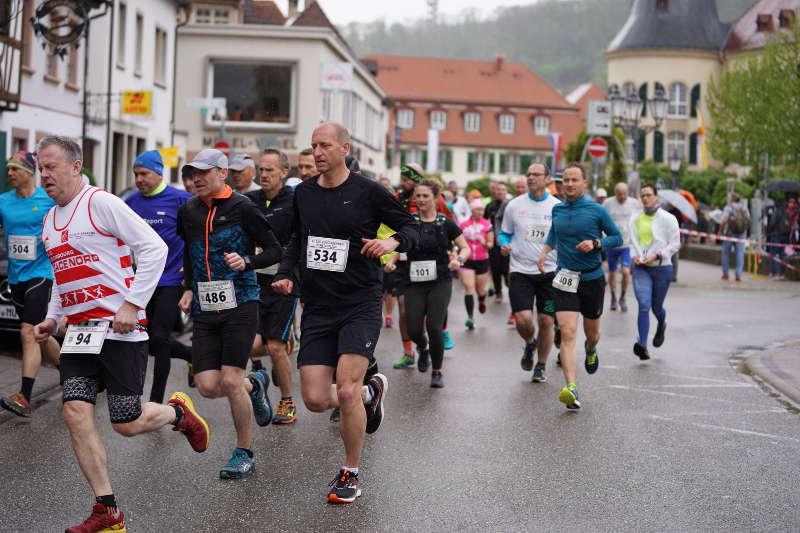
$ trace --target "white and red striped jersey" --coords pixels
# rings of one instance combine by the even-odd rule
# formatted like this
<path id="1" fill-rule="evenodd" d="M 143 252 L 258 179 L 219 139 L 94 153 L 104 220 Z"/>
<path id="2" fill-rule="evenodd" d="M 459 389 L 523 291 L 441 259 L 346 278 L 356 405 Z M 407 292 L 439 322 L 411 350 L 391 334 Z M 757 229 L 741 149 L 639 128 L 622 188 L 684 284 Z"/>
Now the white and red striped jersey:
<path id="1" fill-rule="evenodd" d="M 147 340 L 145 308 L 157 284 L 163 270 L 167 254 L 167 247 L 157 233 L 119 198 L 96 187 L 85 186 L 71 202 L 63 207 L 55 206 L 46 214 L 43 225 L 42 242 L 53 267 L 54 281 L 47 316 L 58 322 L 65 315 L 69 324 L 102 319 L 111 321 L 126 300 L 139 308 L 137 327 L 129 334 L 117 334 L 110 330 L 106 338 L 133 342 Z M 131 249 L 137 256 L 137 270 L 134 276 Z"/>

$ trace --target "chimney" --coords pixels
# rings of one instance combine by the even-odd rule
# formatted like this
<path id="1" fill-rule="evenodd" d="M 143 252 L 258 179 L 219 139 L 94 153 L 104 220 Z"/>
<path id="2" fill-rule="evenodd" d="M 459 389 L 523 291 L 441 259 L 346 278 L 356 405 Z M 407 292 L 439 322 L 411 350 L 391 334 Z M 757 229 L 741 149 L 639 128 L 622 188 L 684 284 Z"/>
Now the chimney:
<path id="1" fill-rule="evenodd" d="M 290 19 L 298 15 L 298 4 L 299 0 L 288 0 L 288 18 Z"/>
<path id="2" fill-rule="evenodd" d="M 495 73 L 499 73 L 502 69 L 504 65 L 505 59 L 505 54 L 499 53 L 496 54 L 495 68 L 494 66 Z"/>

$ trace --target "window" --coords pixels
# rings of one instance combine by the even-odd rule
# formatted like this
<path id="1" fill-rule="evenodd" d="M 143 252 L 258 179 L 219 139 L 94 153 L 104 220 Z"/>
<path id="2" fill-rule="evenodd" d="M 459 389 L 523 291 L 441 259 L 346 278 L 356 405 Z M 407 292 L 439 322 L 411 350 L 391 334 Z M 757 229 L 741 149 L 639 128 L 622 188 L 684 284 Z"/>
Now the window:
<path id="1" fill-rule="evenodd" d="M 45 78 L 49 81 L 58 81 L 58 69 L 60 58 L 56 54 L 52 46 L 48 46 L 44 48 L 46 59 L 46 69 Z"/>
<path id="2" fill-rule="evenodd" d="M 144 34 L 144 19 L 142 14 L 137 12 L 136 17 L 136 31 L 135 35 L 136 37 L 134 53 L 135 53 L 134 64 L 134 74 L 138 76 L 142 76 L 142 57 Z"/>
<path id="3" fill-rule="evenodd" d="M 464 130 L 467 132 L 480 132 L 480 113 L 473 112 L 469 112 L 464 114 Z"/>
<path id="4" fill-rule="evenodd" d="M 224 9 L 198 8 L 195 12 L 195 23 L 216 24 L 230 24 L 230 10 Z"/>
<path id="5" fill-rule="evenodd" d="M 673 83 L 669 89 L 669 97 L 668 116 L 674 118 L 685 118 L 688 114 L 688 93 L 686 85 L 682 83 Z"/>
<path id="6" fill-rule="evenodd" d="M 78 84 L 78 69 L 79 51 L 75 46 L 69 48 L 67 59 L 67 84 L 73 87 L 77 88 Z"/>
<path id="7" fill-rule="evenodd" d="M 411 148 L 406 151 L 406 156 L 405 160 L 406 164 L 411 163 L 416 163 L 422 166 L 423 162 L 422 151 L 420 148 Z"/>
<path id="8" fill-rule="evenodd" d="M 627 97 L 630 93 L 635 93 L 637 92 L 637 88 L 635 83 L 631 82 L 628 82 L 623 85 L 622 97 Z"/>
<path id="9" fill-rule="evenodd" d="M 505 170 L 505 174 L 517 174 L 521 173 L 520 166 L 520 155 L 517 153 L 510 153 L 505 156 L 505 169 L 501 168 L 501 174 Z"/>
<path id="10" fill-rule="evenodd" d="M 293 119 L 294 66 L 290 65 L 248 62 L 214 61 L 210 71 L 212 97 L 223 97 L 227 99 L 227 117 L 231 122 L 288 125 Z"/>
<path id="11" fill-rule="evenodd" d="M 154 82 L 165 87 L 167 80 L 167 32 L 161 28 L 156 27 L 155 32 L 155 44 L 154 48 L 155 52 L 154 63 Z"/>
<path id="12" fill-rule="evenodd" d="M 438 110 L 436 111 L 431 111 L 430 116 L 430 128 L 436 130 L 442 131 L 446 129 L 447 117 L 447 112 Z"/>
<path id="13" fill-rule="evenodd" d="M 126 40 L 127 12 L 127 8 L 125 3 L 120 2 L 118 8 L 117 42 L 117 57 L 116 59 L 117 67 L 124 69 L 125 67 L 125 60 L 126 50 L 125 52 Z"/>
<path id="14" fill-rule="evenodd" d="M 412 129 L 414 122 L 414 111 L 410 109 L 401 109 L 397 111 L 397 126 L 403 129 Z"/>
<path id="15" fill-rule="evenodd" d="M 785 29 L 790 29 L 794 24 L 796 16 L 794 11 L 791 9 L 781 9 L 779 15 L 779 27 Z"/>
<path id="16" fill-rule="evenodd" d="M 672 157 L 676 152 L 681 159 L 685 159 L 686 153 L 686 135 L 682 132 L 669 132 L 667 140 L 667 150 L 666 155 L 668 159 Z"/>
<path id="17" fill-rule="evenodd" d="M 23 68 L 32 69 L 32 51 L 35 45 L 34 43 L 33 28 L 31 21 L 33 14 L 33 2 L 23 2 L 23 27 L 22 38 L 23 42 L 22 61 Z"/>
<path id="18" fill-rule="evenodd" d="M 335 93 L 332 91 L 326 90 L 321 91 L 322 103 L 322 108 L 321 121 L 327 121 L 334 120 L 334 97 Z"/>
<path id="19" fill-rule="evenodd" d="M 546 116 L 534 116 L 534 135 L 548 135 L 550 131 L 550 118 Z"/>
<path id="20" fill-rule="evenodd" d="M 505 134 L 513 134 L 515 129 L 515 116 L 511 114 L 502 114 L 499 118 L 499 125 L 500 133 Z"/>
<path id="21" fill-rule="evenodd" d="M 488 152 L 468 152 L 468 172 L 485 174 L 494 171 L 494 159 L 493 154 L 489 154 Z"/>

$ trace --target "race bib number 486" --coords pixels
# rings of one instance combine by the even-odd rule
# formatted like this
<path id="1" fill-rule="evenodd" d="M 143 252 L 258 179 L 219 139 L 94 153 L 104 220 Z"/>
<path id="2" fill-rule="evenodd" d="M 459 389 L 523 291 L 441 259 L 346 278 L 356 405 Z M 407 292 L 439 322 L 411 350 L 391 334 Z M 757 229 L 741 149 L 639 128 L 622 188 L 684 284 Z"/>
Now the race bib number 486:
<path id="1" fill-rule="evenodd" d="M 202 311 L 219 311 L 236 307 L 237 303 L 233 280 L 218 280 L 220 281 L 198 282 L 198 296 L 200 307 Z"/>
<path id="2" fill-rule="evenodd" d="M 349 250 L 349 241 L 340 239 L 310 236 L 308 239 L 307 250 L 307 268 L 311 269 L 332 271 L 335 272 L 343 272 L 346 266 Z"/>

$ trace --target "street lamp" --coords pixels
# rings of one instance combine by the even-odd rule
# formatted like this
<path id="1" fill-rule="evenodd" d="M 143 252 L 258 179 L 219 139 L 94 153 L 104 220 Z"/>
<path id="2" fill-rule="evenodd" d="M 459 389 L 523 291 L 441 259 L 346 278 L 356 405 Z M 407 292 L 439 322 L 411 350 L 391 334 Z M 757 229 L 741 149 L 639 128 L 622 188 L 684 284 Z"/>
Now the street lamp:
<path id="1" fill-rule="evenodd" d="M 673 150 L 669 157 L 669 166 L 672 173 L 672 177 L 671 188 L 676 191 L 678 190 L 678 175 L 680 171 L 682 163 L 682 159 L 680 155 L 677 150 Z"/>
<path id="2" fill-rule="evenodd" d="M 609 89 L 609 98 L 614 121 L 633 142 L 633 169 L 637 169 L 640 137 L 645 136 L 651 132 L 659 129 L 667 113 L 669 102 L 662 88 L 658 87 L 653 98 L 648 101 L 650 113 L 653 119 L 654 126 L 641 126 L 641 117 L 645 104 L 638 95 L 634 87 L 630 88 L 627 95 L 622 95 L 618 85 L 614 84 Z"/>

